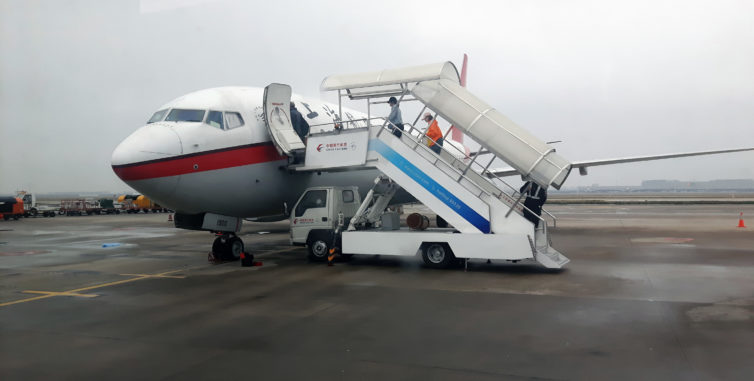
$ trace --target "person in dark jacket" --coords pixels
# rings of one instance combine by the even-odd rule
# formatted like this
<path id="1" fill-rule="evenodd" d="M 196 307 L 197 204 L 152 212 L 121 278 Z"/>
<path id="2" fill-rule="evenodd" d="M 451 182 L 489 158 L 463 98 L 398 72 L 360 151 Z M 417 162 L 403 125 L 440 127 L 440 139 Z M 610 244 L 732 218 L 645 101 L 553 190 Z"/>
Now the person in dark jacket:
<path id="1" fill-rule="evenodd" d="M 398 137 L 402 137 L 402 132 L 404 129 L 402 118 L 401 111 L 399 107 L 397 99 L 394 97 L 389 97 L 388 104 L 390 105 L 391 109 L 390 113 L 388 117 L 388 128 L 393 131 L 393 134 Z"/>
<path id="2" fill-rule="evenodd" d="M 539 216 L 541 216 L 542 207 L 547 199 L 547 193 L 545 188 L 543 188 L 533 181 L 528 181 L 520 188 L 520 192 L 526 196 L 524 203 L 524 206 L 528 209 L 524 209 L 524 217 L 533 223 L 537 228 L 540 221 Z"/>
<path id="3" fill-rule="evenodd" d="M 290 106 L 291 121 L 294 129 L 304 143 L 306 143 L 305 137 L 309 134 L 310 128 L 308 123 L 297 109 L 294 103 L 291 101 Z"/>

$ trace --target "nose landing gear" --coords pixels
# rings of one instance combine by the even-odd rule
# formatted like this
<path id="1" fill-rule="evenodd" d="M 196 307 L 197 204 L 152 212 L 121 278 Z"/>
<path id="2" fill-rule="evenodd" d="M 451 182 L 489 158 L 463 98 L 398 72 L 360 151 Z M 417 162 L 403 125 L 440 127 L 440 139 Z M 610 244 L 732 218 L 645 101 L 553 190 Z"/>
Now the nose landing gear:
<path id="1" fill-rule="evenodd" d="M 212 246 L 212 253 L 216 259 L 230 261 L 239 259 L 244 251 L 244 244 L 242 240 L 233 233 L 223 232 L 218 232 Z"/>

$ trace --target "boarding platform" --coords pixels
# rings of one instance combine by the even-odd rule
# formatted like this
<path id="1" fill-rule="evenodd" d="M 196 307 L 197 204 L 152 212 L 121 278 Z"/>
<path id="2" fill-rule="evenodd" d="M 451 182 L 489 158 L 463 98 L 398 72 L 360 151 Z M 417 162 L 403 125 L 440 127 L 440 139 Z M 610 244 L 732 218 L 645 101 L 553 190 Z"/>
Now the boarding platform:
<path id="1" fill-rule="evenodd" d="M 570 173 L 571 164 L 551 147 L 535 137 L 462 87 L 455 66 L 451 62 L 365 73 L 329 76 L 320 85 L 323 91 L 338 91 L 339 111 L 343 100 L 366 101 L 368 113 L 361 127 L 336 119 L 330 132 L 309 134 L 305 145 L 292 128 L 288 114 L 291 91 L 288 85 L 272 84 L 265 90 L 265 112 L 270 133 L 280 152 L 296 159 L 291 161 L 291 171 L 339 171 L 374 167 L 454 227 L 449 231 L 417 232 L 413 235 L 403 231 L 371 231 L 358 228 L 358 222 L 369 218 L 368 214 L 383 211 L 391 196 L 377 198 L 378 181 L 343 235 L 343 252 L 406 255 L 415 255 L 417 242 L 425 246 L 427 242 L 442 242 L 448 245 L 458 258 L 498 259 L 515 261 L 531 259 L 549 268 L 560 268 L 570 261 L 551 246 L 547 227 L 555 218 L 544 211 L 537 228 L 524 217 L 523 195 L 489 170 L 493 164 L 504 162 L 516 169 L 525 180 L 530 180 L 544 187 L 560 188 Z M 371 105 L 392 96 L 400 101 L 420 101 L 424 106 L 419 115 L 429 110 L 450 122 L 480 146 L 478 153 L 468 155 L 446 139 L 439 155 L 426 145 L 427 136 L 412 124 L 406 123 L 401 133 L 383 117 L 371 115 Z"/>

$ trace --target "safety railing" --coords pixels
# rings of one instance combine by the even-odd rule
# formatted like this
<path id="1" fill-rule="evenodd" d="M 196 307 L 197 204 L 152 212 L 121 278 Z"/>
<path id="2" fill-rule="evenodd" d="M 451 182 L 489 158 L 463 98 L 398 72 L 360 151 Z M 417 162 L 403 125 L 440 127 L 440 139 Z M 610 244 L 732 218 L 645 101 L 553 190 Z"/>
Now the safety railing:
<path id="1" fill-rule="evenodd" d="M 536 214 L 520 202 L 523 196 L 519 191 L 488 169 L 498 157 L 492 153 L 492 158 L 486 164 L 478 163 L 477 158 L 483 155 L 491 153 L 481 148 L 475 155 L 468 155 L 452 144 L 441 144 L 441 154 L 434 153 L 425 143 L 430 141 L 437 145 L 437 142 L 426 135 L 426 131 L 414 126 L 427 109 L 426 104 L 418 114 L 413 123 L 403 123 L 402 135 L 410 139 L 411 145 L 401 139 L 400 140 L 415 152 L 419 146 L 423 146 L 426 151 L 437 157 L 433 163 L 436 167 L 439 159 L 457 172 L 455 180 L 463 185 L 474 184 L 477 189 L 473 190 L 466 186 L 464 187 L 479 197 L 485 193 L 503 202 L 511 207 L 508 214 L 515 209 L 522 215 L 526 210 L 538 218 L 546 233 L 547 221 L 542 215 Z M 372 117 L 343 120 L 342 115 L 331 122 L 310 125 L 310 136 L 315 127 L 332 126 L 331 132 L 346 129 L 380 126 L 377 137 L 386 130 L 391 132 L 398 127 L 392 123 L 385 117 Z M 542 209 L 542 213 L 548 216 L 553 221 L 553 228 L 557 223 L 557 218 L 548 211 Z M 446 142 L 451 129 L 449 127 L 443 136 L 443 142 Z M 433 119 L 437 118 L 437 113 L 433 113 Z M 373 121 L 382 121 L 378 124 L 373 124 Z M 426 155 L 419 155 L 427 159 Z M 464 179 L 468 183 L 463 184 Z M 463 157 L 463 161 L 458 158 Z M 323 130 L 319 132 L 328 132 Z"/>
<path id="2" fill-rule="evenodd" d="M 519 202 L 523 195 L 515 188 L 489 170 L 489 166 L 498 158 L 495 155 L 485 166 L 475 161 L 482 149 L 470 158 L 465 151 L 461 151 L 455 146 L 451 144 L 446 145 L 448 135 L 451 129 L 449 127 L 443 136 L 442 150 L 448 151 L 452 166 L 461 171 L 458 181 L 460 182 L 462 178 L 466 178 L 480 186 L 479 182 L 486 183 L 492 186 L 496 190 L 487 192 L 502 201 L 512 206 L 511 211 L 517 207 L 520 212 L 528 211 L 542 222 L 546 229 L 547 223 L 546 219 L 542 216 L 535 213 Z M 416 137 L 417 141 L 421 142 L 425 140 L 437 144 L 439 143 L 426 135 L 426 130 L 423 131 L 417 128 L 412 124 L 404 123 L 404 126 L 409 125 L 409 135 Z M 548 216 L 552 221 L 554 227 L 556 227 L 557 219 L 553 214 L 542 208 L 542 212 Z M 423 112 L 426 110 L 426 105 L 419 113 L 414 123 L 418 121 Z M 511 191 L 507 194 L 504 189 L 494 183 L 496 182 Z M 468 164 L 458 160 L 458 156 L 464 157 Z M 472 178 L 468 176 L 471 172 L 477 175 Z M 472 169 L 474 164 L 479 171 Z M 437 116 L 436 112 L 433 116 L 433 121 Z M 458 155 L 452 153 L 454 150 Z"/>

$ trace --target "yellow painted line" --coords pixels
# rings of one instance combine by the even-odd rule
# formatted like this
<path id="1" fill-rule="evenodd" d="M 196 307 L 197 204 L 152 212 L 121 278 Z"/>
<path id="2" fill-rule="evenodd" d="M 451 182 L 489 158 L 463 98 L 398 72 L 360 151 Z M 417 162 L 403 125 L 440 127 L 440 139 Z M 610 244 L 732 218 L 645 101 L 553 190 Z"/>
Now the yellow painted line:
<path id="1" fill-rule="evenodd" d="M 79 292 L 128 283 L 139 280 L 154 278 L 174 278 L 177 276 L 168 276 L 168 274 L 184 271 L 187 269 L 181 269 L 179 270 L 168 271 L 156 274 L 141 274 L 134 278 L 127 279 L 86 287 L 60 292 L 34 291 L 23 291 L 29 293 L 42 293 L 42 295 L 35 297 L 8 302 L 0 303 L 0 307 L 1 307 L 48 298 L 55 296 L 83 296 L 87 294 L 79 294 Z M 98 295 L 93 295 L 85 297 L 93 297 Z"/>
<path id="2" fill-rule="evenodd" d="M 100 295 L 94 294 L 82 294 L 70 292 L 58 292 L 42 291 L 26 290 L 22 293 L 41 294 L 53 296 L 72 296 L 92 298 Z"/>
<path id="3" fill-rule="evenodd" d="M 180 276 L 162 275 L 156 274 L 158 275 L 140 274 L 120 274 L 118 275 L 127 276 L 133 276 L 147 278 L 164 278 L 179 279 L 183 279 L 187 277 L 185 276 Z"/>
<path id="4" fill-rule="evenodd" d="M 0 303 L 0 307 L 8 306 L 11 305 L 19 303 L 27 302 L 51 297 L 54 295 L 43 295 L 41 296 L 24 299 L 14 301 L 10 302 Z"/>

